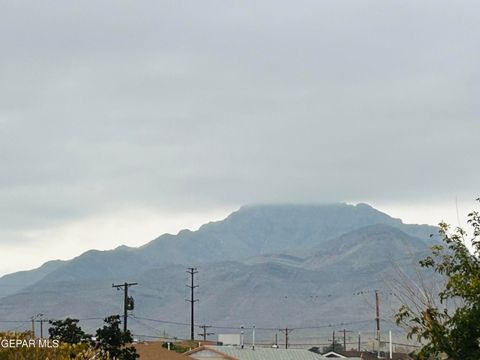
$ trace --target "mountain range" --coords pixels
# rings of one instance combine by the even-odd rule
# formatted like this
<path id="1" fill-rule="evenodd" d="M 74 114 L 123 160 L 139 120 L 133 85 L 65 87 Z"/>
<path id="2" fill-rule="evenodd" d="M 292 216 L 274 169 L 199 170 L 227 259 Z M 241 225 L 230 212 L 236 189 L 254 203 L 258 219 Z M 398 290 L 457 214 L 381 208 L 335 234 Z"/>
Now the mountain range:
<path id="1" fill-rule="evenodd" d="M 374 291 L 379 289 L 382 299 L 382 318 L 389 319 L 389 307 L 397 306 L 396 299 L 389 292 L 385 279 L 400 266 L 412 273 L 416 259 L 423 257 L 438 240 L 436 226 L 407 224 L 365 204 L 334 204 L 244 206 L 221 221 L 205 224 L 196 231 L 184 230 L 175 235 L 165 234 L 138 248 L 122 246 L 110 251 L 90 250 L 69 261 L 52 260 L 37 269 L 9 274 L 0 278 L 0 320 L 17 322 L 0 322 L 3 328 L 29 328 L 29 318 L 38 312 L 51 319 L 70 317 L 80 318 L 82 326 L 90 332 L 99 327 L 103 317 L 123 312 L 123 295 L 112 287 L 112 283 L 139 282 L 128 290 L 135 300 L 135 307 L 130 317 L 129 327 L 137 337 L 157 337 L 161 335 L 187 337 L 189 333 L 190 304 L 185 301 L 189 296 L 187 266 L 199 269 L 194 281 L 197 285 L 196 324 L 213 325 L 212 332 L 236 332 L 240 325 L 257 325 L 260 337 L 271 338 L 275 328 L 293 327 L 305 338 L 314 328 L 316 334 L 330 332 L 332 328 L 349 326 L 350 330 L 372 332 L 374 324 Z"/>

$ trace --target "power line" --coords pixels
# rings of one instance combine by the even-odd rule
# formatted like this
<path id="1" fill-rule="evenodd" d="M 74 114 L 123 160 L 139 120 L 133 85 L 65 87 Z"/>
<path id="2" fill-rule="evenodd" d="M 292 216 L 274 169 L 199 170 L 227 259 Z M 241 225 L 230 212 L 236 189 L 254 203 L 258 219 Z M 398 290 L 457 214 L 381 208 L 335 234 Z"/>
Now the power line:
<path id="1" fill-rule="evenodd" d="M 0 320 L 0 323 L 26 323 L 31 321 L 31 319 L 25 319 L 21 320 Z M 104 320 L 104 318 L 102 317 L 92 317 L 88 318 L 77 318 L 75 319 L 81 321 L 98 320 Z M 60 319 L 51 318 L 49 319 L 43 319 L 46 321 L 55 321 Z"/>
<path id="2" fill-rule="evenodd" d="M 166 320 L 157 319 L 135 316 L 136 319 L 140 319 L 155 322 L 169 324 L 174 325 L 187 326 L 191 325 L 188 323 L 184 323 L 172 321 Z"/>
<path id="3" fill-rule="evenodd" d="M 8 330 L 6 331 L 9 332 L 13 332 L 19 329 L 29 323 L 29 321 L 24 321 L 26 322 L 23 322 L 19 325 L 15 327 Z"/>
<path id="4" fill-rule="evenodd" d="M 365 323 L 372 322 L 369 318 L 368 320 L 363 320 L 347 322 L 333 323 L 328 324 L 311 326 L 299 327 L 294 327 L 291 329 L 300 330 L 321 329 L 335 327 L 339 327 L 343 326 L 360 324 Z M 159 319 L 147 318 L 149 317 L 134 316 L 138 319 L 167 324 L 183 326 L 190 326 L 190 323 L 186 323 L 167 320 Z M 227 326 L 209 325 L 213 329 L 220 329 L 231 330 L 240 329 L 242 326 Z M 255 326 L 256 330 L 276 331 L 280 330 L 284 330 L 284 328 L 276 327 L 259 327 Z M 247 330 L 252 330 L 254 327 L 243 327 Z M 199 324 L 194 324 L 197 326 L 202 326 Z M 383 318 L 379 320 L 384 321 Z"/>
<path id="5" fill-rule="evenodd" d="M 5 323 L 22 323 L 32 321 L 30 320 L 0 320 L 0 323 L 4 322 Z"/>
<path id="6" fill-rule="evenodd" d="M 105 291 L 105 287 L 85 287 L 87 288 L 79 287 L 81 288 L 67 289 L 62 288 L 62 293 L 83 293 L 86 291 L 97 291 L 101 290 Z M 15 296 L 22 295 L 41 294 L 45 294 L 52 293 L 56 294 L 58 293 L 58 289 L 53 289 L 51 290 L 37 290 L 25 291 L 21 290 L 13 293 Z"/>
<path id="7" fill-rule="evenodd" d="M 323 324 L 308 326 L 291 327 L 291 329 L 300 330 L 310 330 L 330 328 L 361 324 L 371 322 L 371 319 L 367 319 L 363 320 Z M 163 319 L 158 319 L 130 314 L 129 317 L 159 323 L 182 326 L 190 326 L 190 323 L 181 322 Z M 225 325 L 226 326 L 212 324 L 208 326 L 214 329 L 220 329 L 231 330 L 240 329 L 240 326 L 232 325 L 231 326 Z M 31 319 L 5 320 L 0 319 L 0 323 L 25 323 L 31 321 Z M 261 327 L 255 326 L 256 330 L 274 331 L 283 330 L 285 329 L 281 327 Z M 104 320 L 104 317 L 87 317 L 83 318 L 75 318 L 80 321 L 93 321 Z M 388 319 L 379 318 L 380 322 L 388 322 Z M 247 330 L 252 330 L 253 328 L 248 326 L 243 328 Z M 48 320 L 54 321 L 59 319 L 53 318 Z M 198 327 L 204 324 L 193 324 Z"/>
<path id="8" fill-rule="evenodd" d="M 161 332 L 161 330 L 149 325 L 135 317 L 136 316 L 131 315 L 131 318 L 138 322 L 140 324 L 146 327 L 159 333 Z M 160 337 L 159 335 L 158 337 Z"/>
<path id="9" fill-rule="evenodd" d="M 295 327 L 296 330 L 300 330 L 317 329 L 321 329 L 331 327 L 337 327 L 349 325 L 353 325 L 360 324 L 364 323 L 371 322 L 370 318 L 369 320 L 363 320 L 347 322 L 342 322 L 338 323 L 321 325 L 313 326 L 299 327 Z"/>

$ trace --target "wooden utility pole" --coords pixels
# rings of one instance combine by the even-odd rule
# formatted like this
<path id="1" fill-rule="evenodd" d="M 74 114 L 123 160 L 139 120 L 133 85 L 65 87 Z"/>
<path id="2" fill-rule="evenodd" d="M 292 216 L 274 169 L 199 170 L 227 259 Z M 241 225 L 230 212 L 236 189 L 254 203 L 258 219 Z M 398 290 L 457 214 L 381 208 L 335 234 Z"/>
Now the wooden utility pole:
<path id="1" fill-rule="evenodd" d="M 332 337 L 332 351 L 335 352 L 335 330 L 333 330 Z"/>
<path id="2" fill-rule="evenodd" d="M 44 320 L 42 319 L 39 320 L 40 324 L 40 338 L 43 339 L 43 324 Z"/>
<path id="3" fill-rule="evenodd" d="M 287 327 L 285 330 L 285 349 L 288 349 L 288 334 L 289 330 Z"/>
<path id="4" fill-rule="evenodd" d="M 198 327 L 201 329 L 203 329 L 203 332 L 198 334 L 200 336 L 202 336 L 204 341 L 208 340 L 207 339 L 207 336 L 214 335 L 214 333 L 207 332 L 207 329 L 212 327 L 207 325 L 206 325 L 202 325 Z"/>
<path id="5" fill-rule="evenodd" d="M 186 300 L 187 301 L 191 303 L 191 341 L 194 341 L 194 334 L 195 336 L 194 329 L 194 306 L 195 302 L 198 302 L 198 299 L 195 299 L 194 294 L 194 289 L 198 287 L 198 285 L 194 285 L 194 275 L 198 273 L 197 268 L 192 267 L 187 269 L 187 273 L 190 274 L 191 278 L 191 283 L 190 285 L 186 285 L 191 291 L 191 298 Z"/>
<path id="6" fill-rule="evenodd" d="M 344 327 L 343 332 L 343 350 L 346 351 L 347 351 L 346 344 L 346 333 L 354 332 L 350 330 L 346 330 Z"/>
<path id="7" fill-rule="evenodd" d="M 288 349 L 289 341 L 289 331 L 290 333 L 293 329 L 286 328 L 282 330 L 279 330 L 283 332 L 284 332 L 285 336 L 285 349 Z"/>
<path id="8" fill-rule="evenodd" d="M 240 334 L 240 344 L 242 350 L 244 347 L 244 327 L 242 324 L 240 328 L 241 329 Z"/>
<path id="9" fill-rule="evenodd" d="M 32 331 L 32 337 L 35 338 L 35 322 L 38 321 L 37 319 L 45 315 L 43 313 L 39 313 L 39 314 L 34 315 L 31 317 Z M 41 338 L 43 335 L 43 329 L 41 329 Z"/>
<path id="10" fill-rule="evenodd" d="M 124 291 L 124 323 L 123 321 L 124 333 L 128 332 L 127 331 L 127 327 L 128 311 L 128 288 L 131 286 L 138 285 L 138 283 L 129 283 L 125 282 L 124 284 L 112 284 L 112 288 L 113 287 L 117 288 L 119 291 L 122 287 Z"/>
<path id="11" fill-rule="evenodd" d="M 378 348 L 377 350 L 379 355 L 380 353 L 380 345 L 381 340 L 380 335 L 380 318 L 379 301 L 379 297 L 378 290 L 375 290 L 376 311 L 376 336 L 378 343 Z"/>

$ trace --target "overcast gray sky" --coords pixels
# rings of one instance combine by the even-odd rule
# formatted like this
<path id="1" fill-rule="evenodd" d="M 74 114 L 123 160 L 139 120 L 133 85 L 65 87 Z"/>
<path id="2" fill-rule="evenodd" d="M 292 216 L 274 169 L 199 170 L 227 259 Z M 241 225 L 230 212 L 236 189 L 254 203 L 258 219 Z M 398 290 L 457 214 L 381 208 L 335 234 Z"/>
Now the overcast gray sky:
<path id="1" fill-rule="evenodd" d="M 455 202 L 457 198 L 462 215 L 472 208 L 480 180 L 478 167 L 480 30 L 480 6 L 477 1 L 247 1 L 13 1 L 0 4 L 0 160 L 0 251 L 4 254 L 0 272 L 30 268 L 54 257 L 69 258 L 89 248 L 109 249 L 120 244 L 139 245 L 164 232 L 197 227 L 203 222 L 221 218 L 242 204 L 280 202 L 367 202 L 409 222 L 438 222 L 442 218 L 455 219 Z"/>

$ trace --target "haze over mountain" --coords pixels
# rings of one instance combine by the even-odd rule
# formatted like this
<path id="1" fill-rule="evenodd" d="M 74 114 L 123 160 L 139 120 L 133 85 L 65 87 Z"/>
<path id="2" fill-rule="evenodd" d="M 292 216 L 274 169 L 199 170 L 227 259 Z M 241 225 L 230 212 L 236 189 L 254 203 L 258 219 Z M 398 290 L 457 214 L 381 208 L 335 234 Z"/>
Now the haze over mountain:
<path id="1" fill-rule="evenodd" d="M 135 306 L 129 326 L 138 335 L 158 336 L 163 330 L 180 337 L 188 335 L 186 325 L 173 324 L 149 320 L 165 320 L 176 323 L 188 323 L 189 318 L 185 270 L 187 266 L 197 266 L 199 271 L 196 281 L 199 285 L 198 294 L 197 322 L 228 327 L 237 327 L 245 323 L 274 328 L 287 326 L 300 327 L 313 324 L 366 321 L 373 319 L 370 302 L 357 294 L 383 288 L 382 277 L 393 269 L 393 264 L 409 264 L 415 256 L 422 256 L 436 240 L 428 235 L 437 233 L 436 227 L 424 225 L 409 225 L 365 205 L 328 204 L 324 205 L 263 205 L 243 207 L 221 221 L 204 225 L 197 231 L 184 230 L 176 235 L 165 234 L 139 248 L 120 247 L 109 251 L 89 251 L 71 260 L 50 262 L 35 270 L 11 274 L 0 278 L 0 320 L 26 320 L 34 314 L 42 313 L 49 318 L 102 318 L 110 314 L 122 312 L 122 296 L 112 288 L 111 283 L 138 282 L 129 292 L 135 297 Z M 100 325 L 101 319 L 92 319 L 81 324 L 91 331 Z"/>

